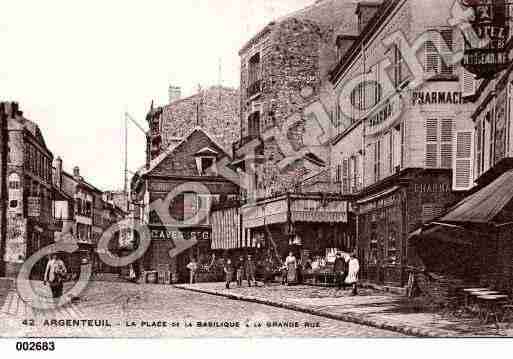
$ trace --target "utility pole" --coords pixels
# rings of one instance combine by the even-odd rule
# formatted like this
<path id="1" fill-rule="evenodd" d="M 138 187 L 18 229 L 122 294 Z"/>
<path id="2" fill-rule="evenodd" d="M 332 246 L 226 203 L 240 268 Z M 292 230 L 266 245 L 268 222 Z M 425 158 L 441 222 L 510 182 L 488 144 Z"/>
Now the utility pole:
<path id="1" fill-rule="evenodd" d="M 7 202 L 8 198 L 7 191 L 7 162 L 8 142 L 7 117 L 8 117 L 6 105 L 5 103 L 0 103 L 0 207 L 0 276 L 6 276 L 6 270 L 4 258 L 6 251 L 7 223 Z"/>

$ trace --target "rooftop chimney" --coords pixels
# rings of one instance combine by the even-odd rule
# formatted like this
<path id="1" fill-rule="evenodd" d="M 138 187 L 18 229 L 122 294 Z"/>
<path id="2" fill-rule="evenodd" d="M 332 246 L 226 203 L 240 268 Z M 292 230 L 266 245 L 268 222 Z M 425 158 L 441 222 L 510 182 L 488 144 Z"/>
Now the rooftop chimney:
<path id="1" fill-rule="evenodd" d="M 356 13 L 358 20 L 358 32 L 360 35 L 369 22 L 377 12 L 382 2 L 378 1 L 361 1 L 357 4 Z"/>
<path id="2" fill-rule="evenodd" d="M 181 88 L 178 86 L 174 86 L 170 85 L 168 89 L 169 103 L 171 103 L 180 99 L 181 97 Z"/>
<path id="3" fill-rule="evenodd" d="M 77 166 L 76 165 L 73 169 L 73 175 L 76 180 L 81 180 L 80 172 L 80 168 Z"/>
<path id="4" fill-rule="evenodd" d="M 62 160 L 60 156 L 58 156 L 55 160 L 55 174 L 54 183 L 57 188 L 61 189 L 62 187 Z"/>

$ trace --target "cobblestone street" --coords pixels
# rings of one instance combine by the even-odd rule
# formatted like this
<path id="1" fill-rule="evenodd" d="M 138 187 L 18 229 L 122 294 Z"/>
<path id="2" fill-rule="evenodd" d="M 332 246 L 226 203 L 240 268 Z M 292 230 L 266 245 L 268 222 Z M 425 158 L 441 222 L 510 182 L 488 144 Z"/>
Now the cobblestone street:
<path id="1" fill-rule="evenodd" d="M 53 311 L 34 310 L 20 299 L 15 292 L 9 292 L 7 296 L 1 297 L 0 325 L 0 335 L 6 337 L 20 336 L 87 337 L 239 337 L 400 337 L 398 333 L 340 321 L 254 303 L 232 300 L 221 297 L 181 290 L 170 286 L 101 282 L 93 282 L 81 296 L 81 301 Z M 67 320 L 95 320 L 96 323 L 80 322 L 80 327 L 64 327 L 60 324 L 72 325 L 73 322 L 66 323 L 62 321 Z M 40 290 L 44 290 L 39 282 L 34 283 Z M 51 320 L 61 321 L 52 325 Z M 203 322 L 202 327 L 198 327 L 198 322 Z M 92 324 L 100 327 L 88 327 Z"/>

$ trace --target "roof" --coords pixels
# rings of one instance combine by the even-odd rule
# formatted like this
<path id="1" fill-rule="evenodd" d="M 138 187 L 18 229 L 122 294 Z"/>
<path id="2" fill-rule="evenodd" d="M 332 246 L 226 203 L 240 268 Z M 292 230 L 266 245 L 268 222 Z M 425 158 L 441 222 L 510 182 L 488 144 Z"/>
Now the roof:
<path id="1" fill-rule="evenodd" d="M 79 183 L 87 187 L 93 191 L 100 193 L 103 193 L 103 191 L 94 186 L 82 178 L 81 179 L 80 181 L 77 181 L 74 176 L 73 176 L 65 171 L 62 171 L 62 174 L 73 180 L 77 183 Z"/>
<path id="2" fill-rule="evenodd" d="M 195 126 L 181 141 L 171 145 L 163 152 L 158 156 L 151 161 L 148 168 L 144 167 L 140 169 L 141 170 L 137 172 L 142 176 L 148 174 L 154 170 L 161 162 L 171 154 L 180 146 L 187 141 L 194 132 L 199 131 L 205 134 L 209 139 L 213 143 L 220 149 L 222 150 L 223 148 L 206 130 L 199 126 Z M 229 156 L 223 149 L 223 155 L 224 153 L 228 158 Z"/>
<path id="3" fill-rule="evenodd" d="M 493 222 L 502 210 L 513 198 L 513 170 L 509 170 L 503 174 L 490 184 L 477 192 L 469 196 L 454 206 L 450 211 L 438 220 L 442 222 L 449 222 L 454 223 L 458 222 L 475 223 L 489 223 Z"/>

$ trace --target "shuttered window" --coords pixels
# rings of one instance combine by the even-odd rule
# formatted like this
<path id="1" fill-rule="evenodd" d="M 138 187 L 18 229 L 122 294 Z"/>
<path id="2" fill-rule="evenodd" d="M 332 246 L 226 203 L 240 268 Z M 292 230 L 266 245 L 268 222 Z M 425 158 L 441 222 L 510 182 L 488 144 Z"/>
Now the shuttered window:
<path id="1" fill-rule="evenodd" d="M 425 42 L 424 47 L 424 69 L 428 75 L 452 75 L 454 71 L 453 65 L 446 63 L 443 59 L 444 56 L 448 57 L 451 56 L 453 47 L 453 30 L 450 28 L 445 28 L 438 30 L 431 30 L 427 32 L 430 37 L 430 40 Z"/>
<path id="2" fill-rule="evenodd" d="M 342 175 L 342 165 L 340 164 L 339 163 L 336 167 L 335 178 L 335 182 L 337 183 L 341 183 Z"/>
<path id="3" fill-rule="evenodd" d="M 343 193 L 349 193 L 350 191 L 350 185 L 349 166 L 349 160 L 346 158 L 343 159 L 342 170 L 342 187 Z"/>
<path id="4" fill-rule="evenodd" d="M 452 168 L 453 162 L 454 121 L 451 119 L 426 119 L 426 151 L 425 164 L 427 168 Z"/>
<path id="5" fill-rule="evenodd" d="M 431 168 L 438 168 L 438 119 L 426 119 L 426 152 L 425 163 L 426 167 Z"/>
<path id="6" fill-rule="evenodd" d="M 443 210 L 443 206 L 439 204 L 435 203 L 427 203 L 422 205 L 422 219 L 423 223 L 426 223 L 438 217 L 442 214 Z"/>
<path id="7" fill-rule="evenodd" d="M 453 158 L 453 119 L 441 119 L 441 129 L 440 148 L 441 168 L 452 168 Z"/>
<path id="8" fill-rule="evenodd" d="M 472 96 L 475 95 L 476 91 L 477 84 L 476 83 L 475 76 L 471 73 L 466 70 L 462 67 L 461 68 L 460 82 L 462 95 L 464 97 Z"/>
<path id="9" fill-rule="evenodd" d="M 476 176 L 480 176 L 482 169 L 482 147 L 481 127 L 481 123 L 480 119 L 477 123 L 475 130 L 475 142 L 476 166 L 475 168 Z"/>
<path id="10" fill-rule="evenodd" d="M 455 162 L 453 172 L 453 190 L 469 190 L 473 185 L 472 168 L 473 164 L 472 157 L 472 142 L 473 136 L 472 131 L 461 131 L 456 133 Z"/>

